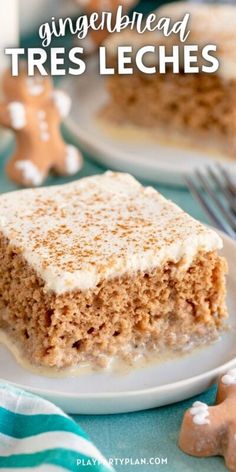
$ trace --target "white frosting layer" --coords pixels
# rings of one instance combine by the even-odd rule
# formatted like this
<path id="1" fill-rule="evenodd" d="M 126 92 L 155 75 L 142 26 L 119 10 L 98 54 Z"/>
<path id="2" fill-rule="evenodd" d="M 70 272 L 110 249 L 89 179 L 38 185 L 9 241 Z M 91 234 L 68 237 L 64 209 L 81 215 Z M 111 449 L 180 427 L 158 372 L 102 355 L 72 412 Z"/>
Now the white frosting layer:
<path id="1" fill-rule="evenodd" d="M 217 44 L 217 57 L 220 63 L 219 74 L 226 79 L 232 79 L 236 78 L 236 5 L 210 4 L 205 3 L 201 4 L 193 2 L 174 2 L 160 7 L 157 11 L 158 16 L 164 16 L 171 17 L 172 21 L 177 21 L 182 18 L 185 13 L 190 13 L 190 19 L 189 26 L 191 31 L 187 41 L 190 44 L 197 44 L 201 46 L 208 44 Z"/>
<path id="2" fill-rule="evenodd" d="M 134 53 L 140 48 L 146 45 L 166 45 L 168 53 L 172 52 L 167 48 L 170 48 L 174 45 L 195 44 L 203 47 L 207 44 L 213 44 L 217 45 L 217 51 L 216 55 L 220 62 L 219 73 L 225 80 L 236 79 L 236 5 L 205 4 L 201 4 L 193 2 L 173 2 L 158 8 L 155 12 L 158 19 L 164 17 L 171 18 L 171 23 L 181 20 L 187 12 L 191 15 L 188 25 L 188 29 L 190 33 L 185 43 L 180 43 L 178 39 L 178 35 L 172 35 L 166 38 L 160 31 L 148 32 L 140 34 L 134 31 L 124 30 L 123 32 L 111 35 L 106 39 L 105 44 L 110 54 L 115 56 L 118 46 L 125 45 L 132 45 L 134 49 Z M 153 63 L 153 55 L 146 54 L 146 64 Z M 199 65 L 203 61 L 199 56 Z M 180 58 L 182 57 L 180 52 Z"/>
<path id="3" fill-rule="evenodd" d="M 76 289 L 84 290 L 93 288 L 102 280 L 116 277 L 126 273 L 131 274 L 140 270 L 147 271 L 160 266 L 166 261 L 178 262 L 182 257 L 187 267 L 200 250 L 209 251 L 222 248 L 222 241 L 217 234 L 192 218 L 174 204 L 163 197 L 151 187 L 144 188 L 134 178 L 127 174 L 107 172 L 103 175 L 94 176 L 61 186 L 52 186 L 47 188 L 31 189 L 0 195 L 0 229 L 13 245 L 20 249 L 25 259 L 44 280 L 47 289 L 60 293 Z"/>

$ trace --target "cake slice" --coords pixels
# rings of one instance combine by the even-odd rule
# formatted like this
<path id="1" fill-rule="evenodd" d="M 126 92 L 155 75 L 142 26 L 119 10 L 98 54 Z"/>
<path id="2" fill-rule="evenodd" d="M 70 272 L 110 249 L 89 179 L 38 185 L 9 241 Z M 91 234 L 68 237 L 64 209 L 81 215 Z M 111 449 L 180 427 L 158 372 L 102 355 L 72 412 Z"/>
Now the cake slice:
<path id="1" fill-rule="evenodd" d="M 167 350 L 181 350 L 216 338 L 226 316 L 225 297 L 225 280 L 226 264 L 224 259 L 217 254 L 222 247 L 222 241 L 218 235 L 189 216 L 173 203 L 167 200 L 151 187 L 144 187 L 128 174 L 107 172 L 103 175 L 89 177 L 66 185 L 24 190 L 0 195 L 0 301 L 1 305 L 0 326 L 20 347 L 27 358 L 36 365 L 60 368 L 78 365 L 84 361 L 90 362 L 93 366 L 106 364 L 110 358 L 124 358 L 129 362 L 136 358 L 136 353 Z"/>
<path id="2" fill-rule="evenodd" d="M 156 10 L 157 18 L 171 17 L 171 23 L 181 20 L 186 13 L 190 13 L 190 20 L 187 29 L 191 31 L 185 43 L 178 42 L 178 35 L 173 35 L 166 37 L 159 32 L 139 34 L 134 31 L 126 31 L 112 35 L 104 42 L 108 52 L 110 66 L 115 66 L 117 62 L 117 47 L 123 45 L 132 46 L 134 56 L 139 49 L 146 45 L 154 45 L 157 50 L 160 45 L 166 46 L 167 55 L 172 55 L 174 44 L 180 47 L 180 73 L 174 73 L 171 64 L 165 74 L 159 74 L 158 69 L 158 53 L 145 55 L 146 66 L 157 65 L 157 73 L 150 75 L 143 73 L 136 68 L 133 75 L 111 75 L 107 80 L 107 87 L 109 102 L 101 114 L 110 123 L 116 123 L 120 126 L 132 125 L 139 129 L 148 129 L 152 137 L 156 137 L 159 141 L 201 149 L 234 158 L 236 157 L 236 116 L 236 5 L 201 4 L 192 2 L 175 2 L 163 6 Z M 215 73 L 207 73 L 201 72 L 201 66 L 204 62 L 201 53 L 203 47 L 208 44 L 216 45 L 217 51 L 214 55 L 219 59 L 219 70 Z M 199 53 L 194 53 L 198 58 L 199 73 L 183 73 L 183 49 L 186 45 L 198 45 Z"/>

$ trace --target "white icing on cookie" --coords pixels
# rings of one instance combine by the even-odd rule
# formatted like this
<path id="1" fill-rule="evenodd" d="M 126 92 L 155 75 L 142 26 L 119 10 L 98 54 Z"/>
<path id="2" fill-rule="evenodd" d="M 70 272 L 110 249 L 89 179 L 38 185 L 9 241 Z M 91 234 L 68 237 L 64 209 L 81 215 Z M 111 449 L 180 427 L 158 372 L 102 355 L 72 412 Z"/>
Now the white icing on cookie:
<path id="1" fill-rule="evenodd" d="M 26 182 L 35 186 L 37 186 L 41 184 L 43 180 L 44 177 L 40 171 L 34 163 L 29 160 L 20 160 L 22 161 L 17 161 L 15 165 L 16 168 L 22 171 L 23 176 Z"/>
<path id="2" fill-rule="evenodd" d="M 145 272 L 160 267 L 167 261 L 179 262 L 187 270 L 200 251 L 207 252 L 221 249 L 223 244 L 218 234 L 189 216 L 173 203 L 167 200 L 154 189 L 142 187 L 132 176 L 122 173 L 108 172 L 104 174 L 80 179 L 69 184 L 14 192 L 0 195 L 1 215 L 8 220 L 0 229 L 13 245 L 21 248 L 23 256 L 45 282 L 45 289 L 65 294 L 68 290 L 86 290 L 93 289 L 102 281 L 121 277 L 126 274 L 132 277 L 137 271 Z M 51 231 L 53 227 L 56 237 L 55 244 L 51 245 Z M 65 235 L 65 224 L 68 231 Z"/>
<path id="3" fill-rule="evenodd" d="M 67 147 L 66 166 L 66 173 L 67 171 L 68 175 L 72 175 L 79 171 L 80 170 L 82 166 L 83 160 L 82 156 L 78 150 L 78 149 L 71 145 L 68 145 Z"/>
<path id="4" fill-rule="evenodd" d="M 26 125 L 26 113 L 24 105 L 20 102 L 12 102 L 8 104 L 8 110 L 10 115 L 11 125 L 15 130 L 19 130 L 24 128 Z"/>
<path id="5" fill-rule="evenodd" d="M 232 385 L 236 384 L 236 368 L 228 371 L 227 374 L 224 375 L 221 380 L 224 385 Z"/>
<path id="6" fill-rule="evenodd" d="M 37 78 L 37 80 L 33 77 L 28 77 L 26 80 L 28 92 L 31 96 L 37 96 L 41 95 L 44 91 L 44 87 L 43 80 L 40 80 L 40 78 Z"/>
<path id="7" fill-rule="evenodd" d="M 69 96 L 67 94 L 62 91 L 58 90 L 57 90 L 53 92 L 53 96 L 52 97 L 55 104 L 59 112 L 61 117 L 66 117 L 69 113 L 71 106 L 71 100 Z"/>
<path id="8" fill-rule="evenodd" d="M 39 129 L 40 133 L 39 134 L 41 141 L 47 142 L 50 139 L 49 126 L 48 122 L 46 120 L 46 113 L 44 110 L 40 110 L 37 115 L 38 115 L 38 121 Z"/>
<path id="9" fill-rule="evenodd" d="M 190 409 L 190 413 L 193 417 L 193 423 L 197 424 L 198 425 L 202 425 L 209 424 L 210 422 L 209 418 L 208 420 L 209 414 L 208 405 L 202 402 L 198 401 L 196 401 L 195 403 L 194 401 L 192 408 Z"/>

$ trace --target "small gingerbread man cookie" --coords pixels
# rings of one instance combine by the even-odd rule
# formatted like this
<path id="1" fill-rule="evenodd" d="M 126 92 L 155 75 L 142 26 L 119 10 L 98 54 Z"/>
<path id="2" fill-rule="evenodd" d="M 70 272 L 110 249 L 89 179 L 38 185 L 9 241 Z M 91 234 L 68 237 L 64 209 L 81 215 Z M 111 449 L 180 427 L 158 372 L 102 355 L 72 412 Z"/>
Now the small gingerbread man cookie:
<path id="1" fill-rule="evenodd" d="M 22 68 L 18 77 L 12 77 L 10 71 L 6 72 L 3 78 L 3 90 L 5 97 L 5 102 L 0 104 L 0 124 L 15 131 L 16 141 L 16 149 L 14 154 L 7 163 L 6 171 L 10 179 L 21 185 L 28 186 L 37 186 L 43 183 L 51 169 L 60 175 L 73 175 L 82 167 L 82 157 L 80 153 L 74 146 L 68 145 L 63 141 L 60 130 L 60 126 L 62 119 L 68 115 L 71 103 L 70 98 L 63 92 L 58 90 L 54 90 L 50 78 L 40 76 L 28 77 L 25 69 Z"/>
<path id="2" fill-rule="evenodd" d="M 123 7 L 124 13 L 128 13 L 129 10 L 136 4 L 137 4 L 137 0 L 77 0 L 77 2 L 82 9 L 88 14 L 95 12 L 101 13 L 102 12 L 110 12 L 115 13 L 118 7 L 121 6 Z M 85 52 L 90 53 L 94 52 L 102 43 L 105 40 L 109 33 L 106 29 L 102 29 L 104 30 L 91 31 L 84 41 Z"/>
<path id="3" fill-rule="evenodd" d="M 236 472 L 236 369 L 232 369 L 220 379 L 218 389 L 217 397 L 215 406 L 210 407 L 206 404 L 201 402 L 195 402 L 192 407 L 185 414 L 181 428 L 179 440 L 179 446 L 185 453 L 199 457 L 207 457 L 220 455 L 224 457 L 227 468 L 232 472 Z"/>

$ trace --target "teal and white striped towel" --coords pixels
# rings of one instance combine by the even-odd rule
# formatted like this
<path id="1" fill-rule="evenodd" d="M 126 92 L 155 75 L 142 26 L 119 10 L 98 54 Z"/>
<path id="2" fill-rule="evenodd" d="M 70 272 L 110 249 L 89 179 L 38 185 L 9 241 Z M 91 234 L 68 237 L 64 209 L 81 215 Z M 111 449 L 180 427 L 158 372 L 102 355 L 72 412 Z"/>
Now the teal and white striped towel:
<path id="1" fill-rule="evenodd" d="M 17 471 L 22 472 L 52 472 L 73 471 L 110 472 L 114 470 L 91 442 L 85 432 L 70 418 L 54 405 L 47 401 L 6 384 L 0 383 L 0 470 L 7 472 Z"/>

